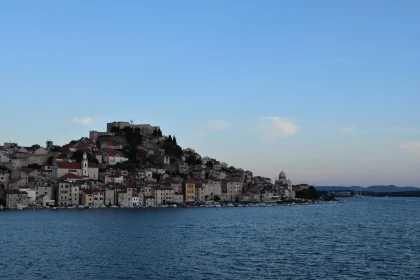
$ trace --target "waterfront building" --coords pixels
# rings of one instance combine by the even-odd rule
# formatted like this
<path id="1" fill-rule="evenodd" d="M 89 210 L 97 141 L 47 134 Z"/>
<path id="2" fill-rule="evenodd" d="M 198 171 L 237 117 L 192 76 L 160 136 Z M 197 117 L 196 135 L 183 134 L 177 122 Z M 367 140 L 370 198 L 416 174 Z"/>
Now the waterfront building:
<path id="1" fill-rule="evenodd" d="M 277 191 L 277 195 L 284 199 L 294 199 L 295 197 L 295 193 L 293 190 L 292 186 L 292 182 L 289 179 L 288 180 L 284 171 L 281 171 L 279 175 L 278 181 L 277 179 L 275 182 L 275 190 Z"/>
<path id="2" fill-rule="evenodd" d="M 175 193 L 173 197 L 173 202 L 177 204 L 179 204 L 183 203 L 183 201 L 184 197 L 182 193 Z"/>
<path id="3" fill-rule="evenodd" d="M 79 205 L 79 186 L 78 184 L 67 181 L 59 181 L 58 184 L 57 190 L 56 205 L 59 206 L 64 206 Z"/>
<path id="4" fill-rule="evenodd" d="M 38 196 L 36 200 L 36 203 L 42 206 L 42 207 L 46 207 L 55 206 L 55 200 L 50 198 L 48 195 L 44 194 L 39 196 Z"/>
<path id="5" fill-rule="evenodd" d="M 121 191 L 117 191 L 117 205 L 127 206 L 130 205 L 131 201 L 131 196 L 128 195 L 127 190 L 123 190 Z"/>
<path id="6" fill-rule="evenodd" d="M 29 203 L 28 202 L 28 195 L 26 192 L 15 190 L 7 190 L 5 191 L 4 192 L 4 196 L 5 204 L 6 208 L 12 209 L 18 207 L 16 206 L 20 205 L 23 207 L 28 207 Z"/>
<path id="7" fill-rule="evenodd" d="M 154 199 L 155 205 L 162 205 L 175 202 L 174 201 L 174 196 L 175 192 L 172 188 L 158 187 L 156 189 L 155 187 L 155 192 Z"/>
<path id="8" fill-rule="evenodd" d="M 214 179 L 207 179 L 206 181 L 205 179 L 202 185 L 203 186 L 204 198 L 205 201 L 214 201 L 214 197 L 216 196 L 221 197 L 222 193 L 222 181 Z"/>
<path id="9" fill-rule="evenodd" d="M 203 183 L 196 182 L 195 185 L 195 200 L 199 202 L 204 202 L 205 200 L 205 195 L 204 188 L 202 184 Z"/>
<path id="10" fill-rule="evenodd" d="M 194 202 L 195 200 L 195 182 L 192 180 L 187 180 L 185 186 L 185 201 L 188 202 Z"/>
<path id="11" fill-rule="evenodd" d="M 104 204 L 107 206 L 115 205 L 116 197 L 116 193 L 115 189 L 108 187 L 107 186 L 104 190 Z"/>

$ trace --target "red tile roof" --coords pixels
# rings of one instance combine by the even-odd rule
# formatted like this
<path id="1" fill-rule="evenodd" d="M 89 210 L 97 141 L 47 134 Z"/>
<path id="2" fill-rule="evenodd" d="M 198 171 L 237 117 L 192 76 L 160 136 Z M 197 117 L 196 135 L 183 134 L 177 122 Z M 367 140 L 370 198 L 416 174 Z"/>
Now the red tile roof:
<path id="1" fill-rule="evenodd" d="M 79 162 L 63 162 L 57 161 L 56 163 L 58 168 L 61 169 L 81 169 L 81 163 Z M 99 166 L 94 163 L 88 163 L 88 167 L 91 168 L 99 168 L 97 167 Z"/>
<path id="2" fill-rule="evenodd" d="M 67 173 L 69 174 L 66 174 L 58 178 L 59 181 L 64 181 L 70 179 L 81 179 L 80 177 L 72 173 Z"/>
<path id="3" fill-rule="evenodd" d="M 22 168 L 21 170 L 26 173 L 33 173 L 31 172 L 35 171 L 35 169 L 29 168 Z"/>
<path id="4" fill-rule="evenodd" d="M 58 168 L 61 169 L 80 169 L 81 167 L 81 163 L 79 162 L 56 162 Z"/>

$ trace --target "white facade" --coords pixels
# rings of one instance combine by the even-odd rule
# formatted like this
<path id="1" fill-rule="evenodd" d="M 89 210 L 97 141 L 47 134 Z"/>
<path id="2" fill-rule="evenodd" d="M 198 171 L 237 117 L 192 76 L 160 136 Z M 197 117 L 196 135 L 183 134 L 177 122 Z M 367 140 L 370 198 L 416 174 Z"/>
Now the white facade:
<path id="1" fill-rule="evenodd" d="M 163 163 L 167 165 L 171 164 L 170 163 L 170 157 L 165 155 L 163 157 Z"/>
<path id="2" fill-rule="evenodd" d="M 90 163 L 88 163 L 85 157 L 82 162 L 66 161 L 62 161 L 54 160 L 52 170 L 52 179 L 56 179 L 67 174 L 71 173 L 80 177 L 88 177 L 95 180 L 98 180 L 98 176 L 99 170 L 97 165 Z"/>
<path id="3" fill-rule="evenodd" d="M 234 200 L 236 196 L 237 196 L 242 193 L 243 184 L 240 182 L 229 181 L 226 183 L 227 189 L 227 195 L 229 198 L 229 200 Z"/>
<path id="4" fill-rule="evenodd" d="M 128 158 L 127 158 L 123 156 L 118 154 L 112 155 L 105 154 L 104 157 L 104 162 L 108 165 L 114 165 L 118 163 L 122 163 L 123 162 L 128 161 Z"/>
<path id="5" fill-rule="evenodd" d="M 139 199 L 139 197 L 137 196 L 133 197 L 131 199 L 131 206 L 140 206 Z"/>
<path id="6" fill-rule="evenodd" d="M 153 174 L 153 171 L 149 169 L 147 170 L 145 170 L 145 177 L 148 178 L 152 178 Z"/>
<path id="7" fill-rule="evenodd" d="M 173 203 L 174 199 L 174 195 L 175 193 L 173 189 L 169 188 L 159 188 L 155 189 L 155 204 L 157 205 L 161 205 L 169 203 Z"/>
<path id="8" fill-rule="evenodd" d="M 25 192 L 28 194 L 28 202 L 31 206 L 31 204 L 35 204 L 36 202 L 36 191 L 35 189 L 25 188 L 20 188 L 20 191 Z"/>
<path id="9" fill-rule="evenodd" d="M 145 207 L 154 207 L 155 205 L 154 197 L 145 197 L 144 200 L 145 202 L 144 203 Z"/>
<path id="10" fill-rule="evenodd" d="M 61 206 L 79 205 L 79 186 L 77 185 L 73 185 L 72 183 L 64 181 L 62 181 L 58 183 L 56 205 Z"/>
<path id="11" fill-rule="evenodd" d="M 204 196 L 204 200 L 214 200 L 215 195 L 220 197 L 222 194 L 222 182 L 218 181 L 211 180 L 207 180 L 202 184 L 203 188 Z"/>
<path id="12" fill-rule="evenodd" d="M 110 175 L 106 174 L 108 175 L 105 175 L 104 183 L 106 184 L 109 183 L 122 184 L 124 181 L 124 176 Z"/>

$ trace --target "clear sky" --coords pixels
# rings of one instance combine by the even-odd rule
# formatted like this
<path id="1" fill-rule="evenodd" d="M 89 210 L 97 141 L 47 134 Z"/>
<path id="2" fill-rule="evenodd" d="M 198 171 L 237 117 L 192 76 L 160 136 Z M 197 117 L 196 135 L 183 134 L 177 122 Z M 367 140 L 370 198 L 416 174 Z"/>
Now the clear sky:
<path id="1" fill-rule="evenodd" d="M 390 184 L 420 186 L 420 1 L 391 1 L 381 0 L 337 1 L 261 0 L 161 1 L 27 1 L 0 1 L 0 105 L 1 111 L 0 142 L 15 141 L 22 145 L 45 144 L 47 137 L 60 145 L 89 134 L 89 130 L 105 131 L 107 121 L 131 121 L 161 126 L 163 134 L 176 134 L 179 145 L 193 148 L 203 156 L 211 156 L 235 166 L 252 170 L 256 174 L 273 178 L 283 169 L 293 182 L 321 185 L 353 185 Z"/>

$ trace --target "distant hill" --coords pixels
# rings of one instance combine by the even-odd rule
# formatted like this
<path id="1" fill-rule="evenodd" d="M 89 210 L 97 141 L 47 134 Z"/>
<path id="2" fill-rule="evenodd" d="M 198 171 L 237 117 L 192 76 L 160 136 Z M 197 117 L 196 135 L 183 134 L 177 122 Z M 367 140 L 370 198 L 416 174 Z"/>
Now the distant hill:
<path id="1" fill-rule="evenodd" d="M 321 191 L 355 191 L 356 189 L 358 190 L 362 187 L 356 186 L 315 186 L 315 189 Z"/>
<path id="2" fill-rule="evenodd" d="M 373 192 L 405 192 L 420 191 L 420 188 L 412 187 L 400 187 L 392 185 L 378 185 L 376 186 L 370 186 L 365 188 L 358 186 L 352 186 L 348 187 L 344 186 L 318 186 L 314 187 L 318 190 L 329 191 L 351 191 L 360 190 L 364 191 Z"/>

